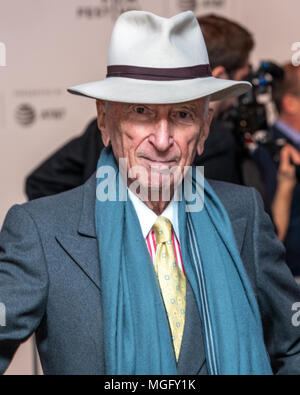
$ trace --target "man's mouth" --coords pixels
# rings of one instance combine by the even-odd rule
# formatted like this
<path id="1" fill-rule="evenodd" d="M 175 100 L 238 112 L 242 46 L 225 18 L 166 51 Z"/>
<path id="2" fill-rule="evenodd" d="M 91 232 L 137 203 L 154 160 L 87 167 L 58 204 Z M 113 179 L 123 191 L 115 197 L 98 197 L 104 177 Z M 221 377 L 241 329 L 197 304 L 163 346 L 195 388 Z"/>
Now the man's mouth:
<path id="1" fill-rule="evenodd" d="M 170 169 L 175 166 L 176 166 L 177 162 L 176 160 L 171 160 L 165 161 L 167 160 L 161 161 L 163 160 L 157 160 L 144 157 L 142 157 L 142 160 L 146 162 L 149 166 L 151 169 L 151 171 L 162 173 L 170 173 Z"/>

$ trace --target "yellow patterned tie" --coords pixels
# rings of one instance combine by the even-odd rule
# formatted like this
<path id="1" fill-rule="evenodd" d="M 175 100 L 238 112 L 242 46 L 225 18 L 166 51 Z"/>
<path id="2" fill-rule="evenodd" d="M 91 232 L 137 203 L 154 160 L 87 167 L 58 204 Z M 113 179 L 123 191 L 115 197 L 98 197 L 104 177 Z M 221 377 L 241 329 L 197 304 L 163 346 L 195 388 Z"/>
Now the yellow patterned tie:
<path id="1" fill-rule="evenodd" d="M 158 217 L 153 227 L 155 235 L 157 248 L 155 260 L 155 268 L 168 317 L 171 331 L 176 359 L 178 361 L 183 334 L 185 320 L 186 298 L 186 279 L 184 274 L 177 265 L 172 240 L 172 224 L 166 217 Z"/>

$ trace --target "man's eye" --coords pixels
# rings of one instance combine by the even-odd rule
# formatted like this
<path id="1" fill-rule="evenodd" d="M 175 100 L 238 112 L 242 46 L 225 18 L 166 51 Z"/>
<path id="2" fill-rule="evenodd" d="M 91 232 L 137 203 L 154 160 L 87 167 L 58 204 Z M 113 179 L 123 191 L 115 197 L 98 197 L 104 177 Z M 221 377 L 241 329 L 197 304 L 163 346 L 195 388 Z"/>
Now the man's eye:
<path id="1" fill-rule="evenodd" d="M 135 107 L 134 109 L 136 113 L 141 114 L 145 114 L 146 110 L 144 107 Z"/>
<path id="2" fill-rule="evenodd" d="M 179 118 L 184 120 L 191 119 L 191 114 L 187 112 L 183 111 L 180 111 L 178 114 Z"/>
<path id="3" fill-rule="evenodd" d="M 185 112 L 179 112 L 180 118 L 185 119 L 189 116 L 189 114 Z"/>

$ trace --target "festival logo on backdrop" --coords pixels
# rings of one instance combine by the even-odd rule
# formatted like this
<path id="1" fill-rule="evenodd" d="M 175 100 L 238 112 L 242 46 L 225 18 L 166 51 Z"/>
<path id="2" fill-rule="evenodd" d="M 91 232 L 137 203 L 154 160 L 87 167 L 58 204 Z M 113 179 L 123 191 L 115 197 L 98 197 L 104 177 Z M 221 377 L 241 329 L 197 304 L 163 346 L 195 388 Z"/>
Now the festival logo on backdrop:
<path id="1" fill-rule="evenodd" d="M 192 10 L 190 11 L 195 11 L 197 7 L 197 0 L 178 0 L 178 6 L 181 11 Z"/>
<path id="2" fill-rule="evenodd" d="M 77 17 L 86 19 L 97 18 L 111 17 L 111 19 L 115 20 L 123 13 L 127 11 L 133 10 L 137 10 L 141 9 L 139 2 L 139 0 L 99 0 L 99 5 L 93 6 L 84 5 L 77 7 L 76 11 Z"/>
<path id="3" fill-rule="evenodd" d="M 209 9 L 214 8 L 218 9 L 222 8 L 226 6 L 227 0 L 177 0 L 178 2 L 178 8 L 182 11 L 190 10 L 195 12 L 198 8 L 201 9 Z"/>
<path id="4" fill-rule="evenodd" d="M 42 108 L 38 110 L 28 103 L 23 103 L 18 106 L 16 110 L 15 115 L 16 120 L 21 126 L 26 127 L 33 125 L 37 121 L 58 121 L 63 120 L 66 114 L 66 109 L 64 108 L 55 107 Z"/>
<path id="5" fill-rule="evenodd" d="M 26 103 L 19 105 L 16 110 L 16 119 L 19 124 L 23 126 L 28 126 L 34 123 L 34 122 L 36 118 L 36 112 L 32 105 L 28 104 L 29 103 Z"/>
<path id="6" fill-rule="evenodd" d="M 16 108 L 14 113 L 15 121 L 24 128 L 32 126 L 37 122 L 44 121 L 61 121 L 65 118 L 67 111 L 64 106 L 52 105 L 54 103 L 60 101 L 62 93 L 60 89 L 30 89 L 28 90 L 19 90 L 14 92 L 14 95 L 17 100 Z"/>

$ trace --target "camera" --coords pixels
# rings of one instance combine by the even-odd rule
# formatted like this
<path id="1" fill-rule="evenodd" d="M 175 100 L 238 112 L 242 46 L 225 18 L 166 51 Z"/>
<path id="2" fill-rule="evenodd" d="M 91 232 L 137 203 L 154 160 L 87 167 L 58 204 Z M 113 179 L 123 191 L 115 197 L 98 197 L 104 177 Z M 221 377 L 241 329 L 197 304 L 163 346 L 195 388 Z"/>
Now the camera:
<path id="1" fill-rule="evenodd" d="M 237 142 L 238 148 L 238 152 L 241 162 L 244 158 L 248 158 L 258 145 L 264 146 L 270 153 L 275 163 L 279 164 L 280 158 L 280 151 L 288 142 L 284 139 L 274 139 L 269 129 L 274 120 L 272 93 L 273 85 L 284 78 L 284 73 L 283 69 L 273 62 L 267 61 L 262 61 L 256 71 L 252 69 L 246 80 L 252 83 L 253 89 L 239 98 L 237 103 L 224 112 L 220 117 L 233 134 Z M 300 165 L 296 166 L 296 171 L 298 183 L 300 183 Z"/>
<path id="2" fill-rule="evenodd" d="M 288 144 L 288 142 L 285 138 L 273 140 L 271 136 L 270 135 L 270 140 L 266 139 L 262 144 L 269 152 L 271 155 L 275 163 L 279 166 L 280 160 L 280 153 L 282 148 L 287 144 Z M 295 166 L 296 170 L 296 173 L 297 183 L 300 183 L 300 165 L 298 165 L 294 164 L 292 160 L 290 160 L 291 164 Z"/>

